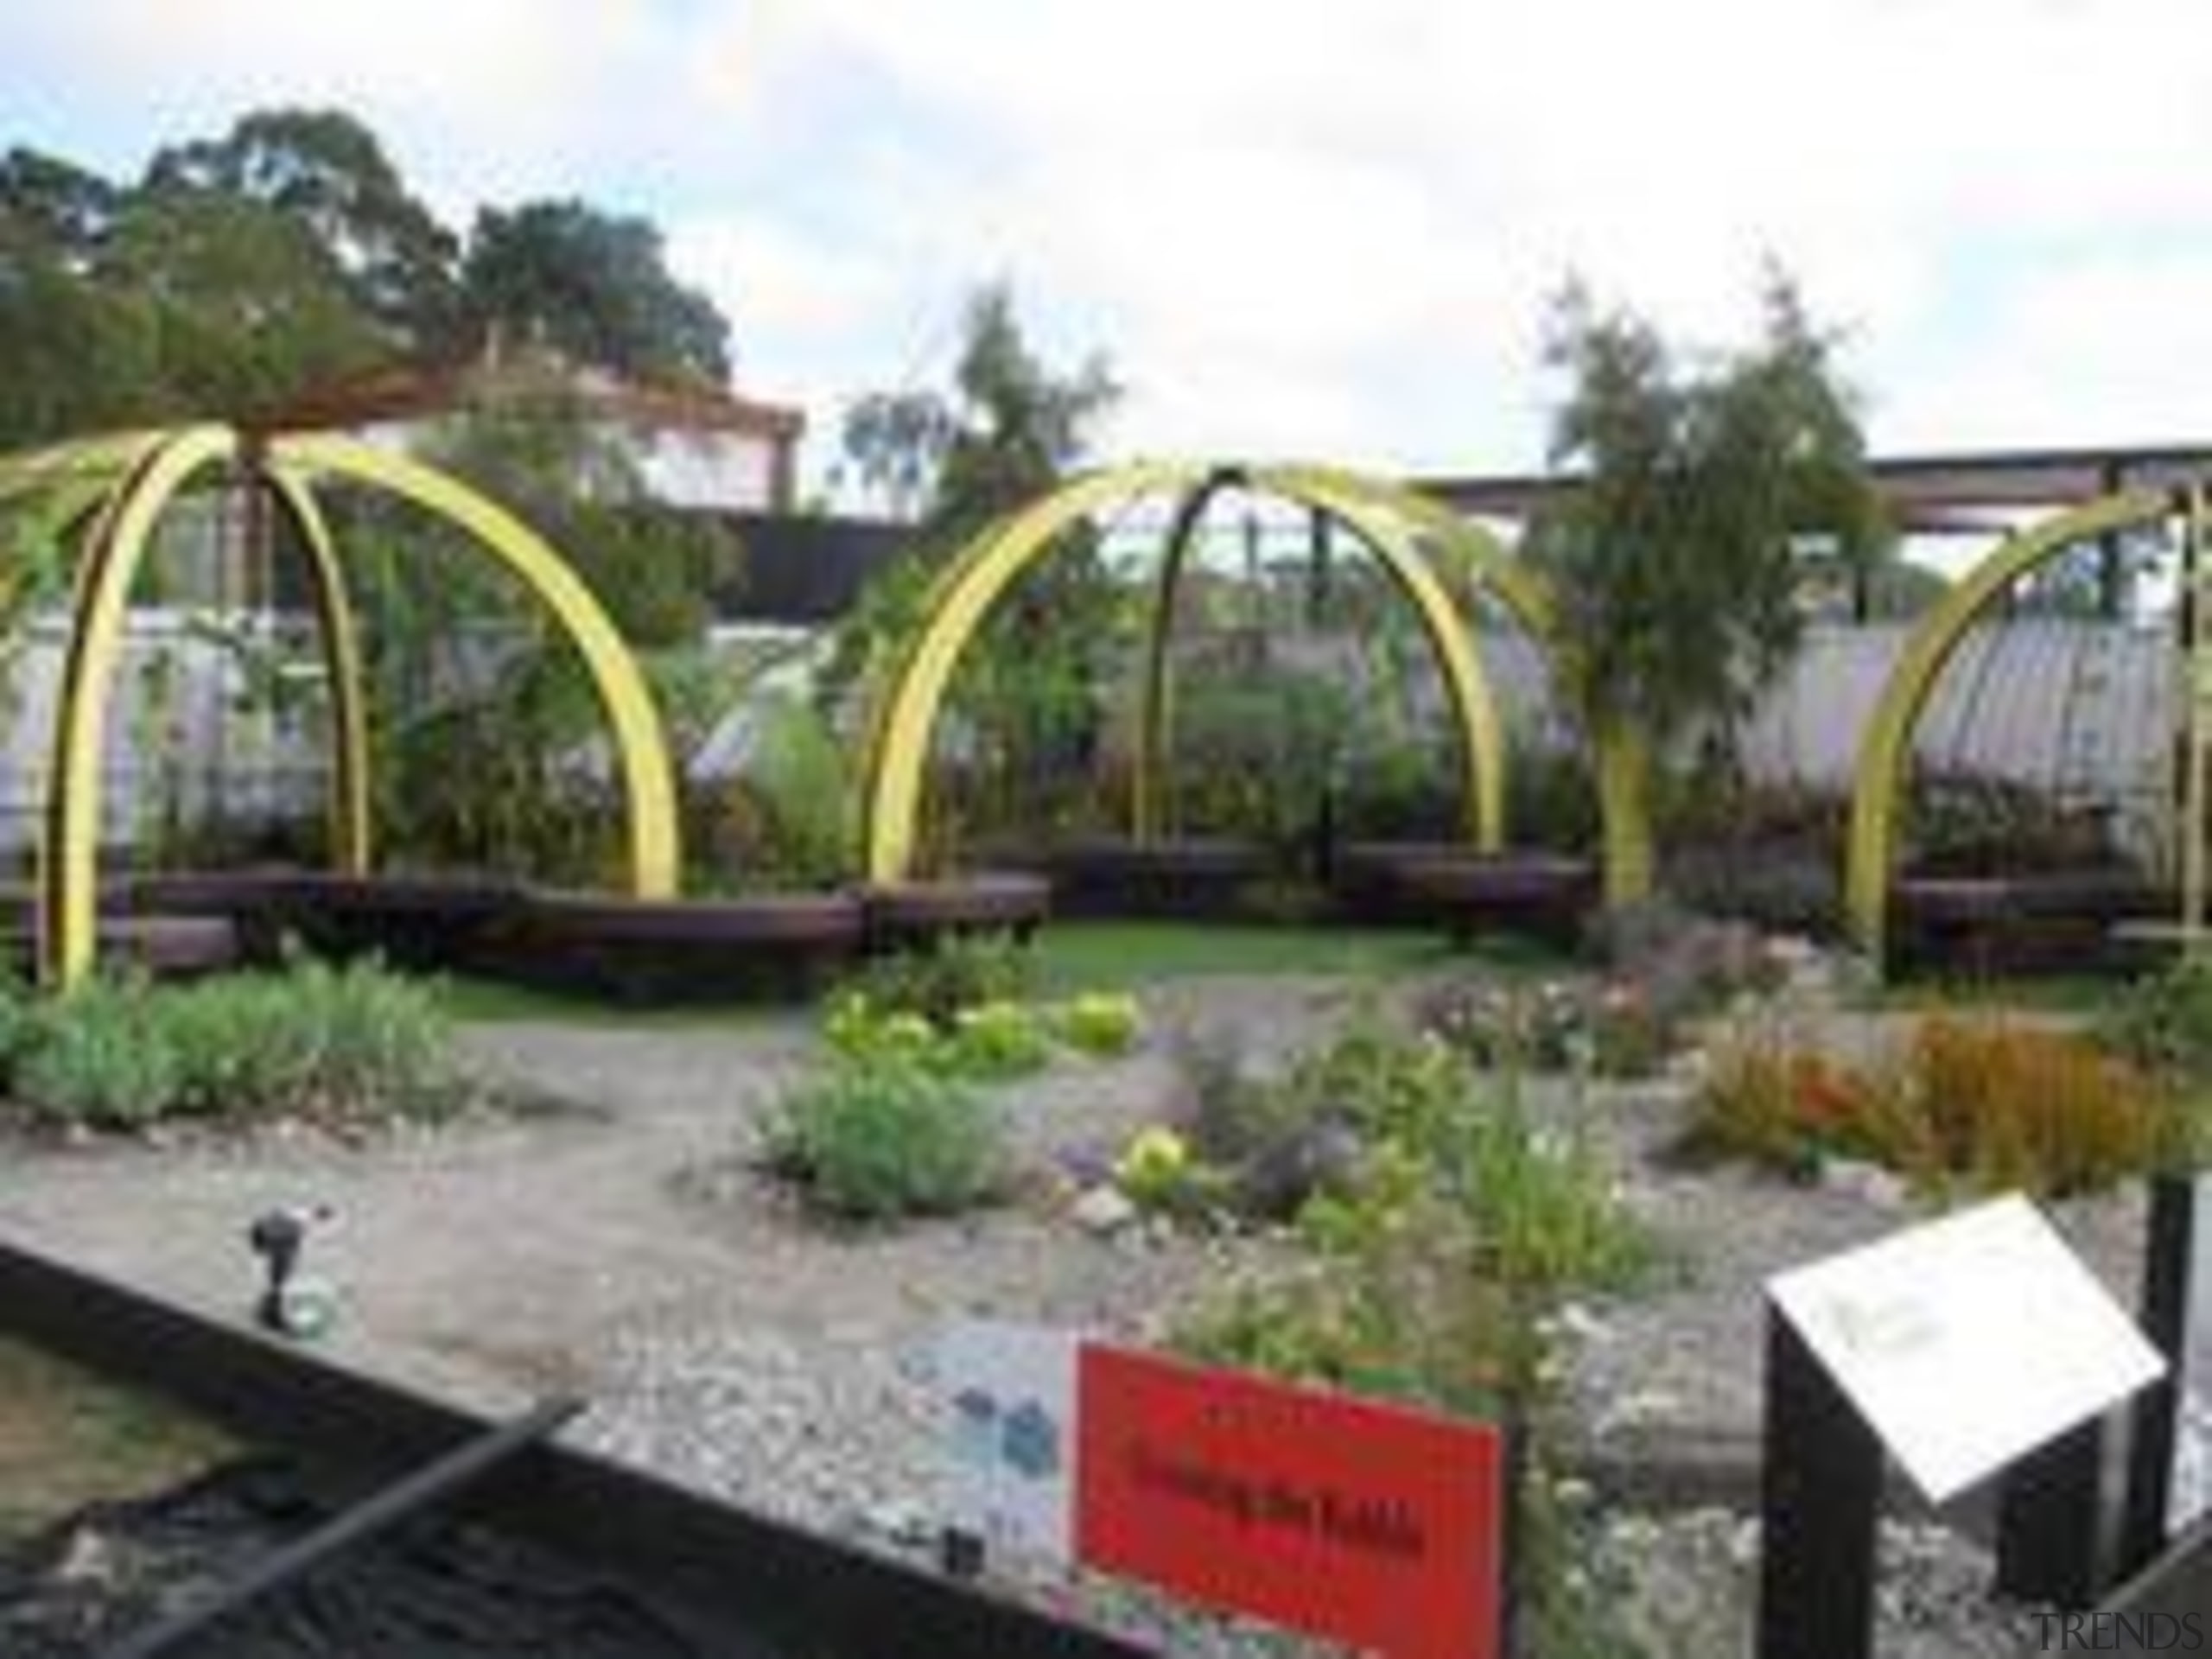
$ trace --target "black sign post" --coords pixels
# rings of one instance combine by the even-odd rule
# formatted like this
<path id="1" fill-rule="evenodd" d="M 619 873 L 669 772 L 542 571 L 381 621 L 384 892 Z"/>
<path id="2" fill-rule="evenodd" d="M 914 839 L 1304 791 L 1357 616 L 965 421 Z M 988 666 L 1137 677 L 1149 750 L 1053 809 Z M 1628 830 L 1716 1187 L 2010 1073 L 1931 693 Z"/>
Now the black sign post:
<path id="1" fill-rule="evenodd" d="M 2155 1561 L 2167 1546 L 2174 1461 L 2187 1367 L 2192 1270 L 2197 1236 L 2197 1182 L 2190 1175 L 2164 1174 L 2152 1179 L 2139 1317 L 2145 1336 L 2170 1363 L 2167 1375 L 2139 1395 L 2133 1415 L 2126 1504 L 2120 1542 L 2119 1575 L 2129 1580 Z"/>
<path id="2" fill-rule="evenodd" d="M 2103 1489 L 2104 1418 L 2094 1416 L 2011 1465 L 2002 1477 L 1999 1499 L 1996 1583 L 1999 1592 L 2020 1600 L 2044 1603 L 2069 1611 L 2094 1606 L 2106 1586 L 2101 1558 L 2107 1514 Z"/>
<path id="3" fill-rule="evenodd" d="M 1779 1309 L 1768 1304 L 1762 1506 L 1763 1534 L 1758 1649 L 1759 1659 L 1868 1659 L 1872 1651 L 1874 1592 L 1885 1453 L 1877 1435 Z"/>

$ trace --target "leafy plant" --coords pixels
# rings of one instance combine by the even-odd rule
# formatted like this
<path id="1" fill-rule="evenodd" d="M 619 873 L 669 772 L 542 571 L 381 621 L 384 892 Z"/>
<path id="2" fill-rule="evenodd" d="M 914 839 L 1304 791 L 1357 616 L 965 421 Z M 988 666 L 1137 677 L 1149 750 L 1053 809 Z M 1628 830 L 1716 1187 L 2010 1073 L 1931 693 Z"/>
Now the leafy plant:
<path id="1" fill-rule="evenodd" d="M 1701 1095 L 1687 1140 L 1689 1148 L 1748 1158 L 1802 1177 L 1834 1157 L 1869 1160 L 1897 1171 L 1924 1192 L 2024 1190 L 2053 1196 L 2090 1191 L 2191 1156 L 2196 1135 L 2196 1114 L 2181 1096 L 2136 1066 L 2073 1034 L 1999 1020 L 1972 1021 L 1937 1016 L 1923 1020 L 1900 1049 L 1883 1061 L 1857 1066 L 1767 1039 L 1748 1041 L 1723 1054 Z"/>
<path id="2" fill-rule="evenodd" d="M 282 1115 L 342 1121 L 436 1115 L 451 1108 L 458 1093 L 448 1028 L 429 989 L 363 962 L 340 968 L 307 960 L 278 975 L 238 976 L 184 986 L 157 986 L 138 977 L 99 977 L 52 1001 L 19 1005 L 10 1092 L 21 1108 L 40 1117 L 103 1128 L 130 1128 L 176 1116 L 242 1122 Z"/>
<path id="3" fill-rule="evenodd" d="M 953 1068 L 961 1075 L 980 1080 L 1004 1080 L 1033 1074 L 1050 1063 L 1051 1042 L 1046 1026 L 1033 1009 L 1020 1001 L 1001 999 L 964 1007 L 956 1015 L 950 1039 Z"/>
<path id="4" fill-rule="evenodd" d="M 1125 993 L 1093 992 L 1080 994 L 1046 1008 L 1047 1022 L 1058 1039 L 1077 1052 L 1099 1058 L 1114 1058 L 1127 1054 L 1135 1047 L 1142 1033 L 1142 1014 L 1135 998 Z"/>
<path id="5" fill-rule="evenodd" d="M 2136 1064 L 2190 1085 L 2212 1082 L 2212 956 L 2187 951 L 2164 969 L 2134 982 L 2107 1015 L 2101 1033 L 2108 1046 Z"/>
<path id="6" fill-rule="evenodd" d="M 186 1078 L 171 1032 L 154 1014 L 156 994 L 144 981 L 98 978 L 40 1007 L 32 1020 L 22 1053 L 15 1069 L 13 1093 L 21 1104 L 36 1116 L 97 1128 L 139 1128 L 178 1109 Z"/>
<path id="7" fill-rule="evenodd" d="M 1181 1345 L 1204 1358 L 1504 1421 L 1516 1434 L 1521 1455 L 1515 1501 L 1515 1590 L 1527 1627 L 1542 1630 L 1545 1653 L 1617 1654 L 1603 1607 L 1581 1592 L 1575 1567 L 1582 1554 L 1548 1488 L 1549 1395 L 1560 1375 L 1560 1310 L 1574 1294 L 1630 1283 L 1649 1259 L 1647 1240 L 1618 1201 L 1609 1173 L 1582 1144 L 1533 1123 L 1522 1109 L 1515 1077 L 1480 1080 L 1463 1057 L 1433 1038 L 1398 1033 L 1369 1017 L 1293 1068 L 1278 1091 L 1308 1106 L 1325 1099 L 1363 1135 L 1363 1149 L 1349 1183 L 1309 1198 L 1295 1229 L 1308 1254 L 1292 1269 L 1237 1285 L 1180 1334 Z"/>
<path id="8" fill-rule="evenodd" d="M 869 1063 L 839 1062 L 786 1095 L 768 1131 L 769 1166 L 798 1183 L 810 1203 L 837 1216 L 866 1220 L 953 1212 L 985 1201 L 999 1189 L 1004 1164 L 1001 1128 L 989 1105 L 970 1088 L 919 1065 L 879 1059 Z"/>
<path id="9" fill-rule="evenodd" d="M 1006 936 L 957 935 L 938 939 L 931 948 L 899 952 L 872 960 L 853 981 L 853 987 L 872 1007 L 885 1013 L 913 1013 L 942 1028 L 951 1029 L 962 1010 L 991 1002 L 1022 1000 L 1030 994 L 1036 975 L 1035 958 L 1030 948 Z"/>

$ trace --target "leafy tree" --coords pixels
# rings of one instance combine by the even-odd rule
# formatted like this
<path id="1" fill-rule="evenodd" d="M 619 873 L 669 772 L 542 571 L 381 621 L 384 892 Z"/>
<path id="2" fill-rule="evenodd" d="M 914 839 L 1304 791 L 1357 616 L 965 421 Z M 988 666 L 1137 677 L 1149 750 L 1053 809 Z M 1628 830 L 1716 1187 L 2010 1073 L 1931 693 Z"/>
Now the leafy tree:
<path id="1" fill-rule="evenodd" d="M 1684 365 L 1649 323 L 1626 311 L 1600 311 L 1580 286 L 1570 285 L 1557 303 L 1547 357 L 1571 382 L 1554 428 L 1550 461 L 1573 476 L 1529 526 L 1529 551 L 1554 588 L 1564 657 L 1560 690 L 1597 751 L 1607 899 L 1617 905 L 1644 897 L 1654 882 L 1651 769 L 1670 743 L 1694 733 L 1723 740 L 1797 645 L 1801 556 L 1815 548 L 1854 567 L 1879 558 L 1891 541 L 1868 477 L 1853 392 L 1835 375 L 1833 339 L 1813 326 L 1791 282 L 1770 272 L 1764 296 L 1764 331 L 1757 346 L 1708 363 Z"/>
<path id="2" fill-rule="evenodd" d="M 864 491 L 883 502 L 888 517 L 906 522 L 917 518 L 928 501 L 953 435 L 954 422 L 950 409 L 938 394 L 925 391 L 870 393 L 861 397 L 845 415 L 841 442 Z"/>
<path id="3" fill-rule="evenodd" d="M 264 206 L 298 222 L 333 261 L 351 299 L 393 340 L 418 350 L 451 345 L 458 324 L 457 239 L 408 188 L 372 131 L 353 116 L 339 110 L 279 109 L 251 113 L 237 121 L 226 136 L 159 151 L 148 168 L 143 193 L 152 197 L 211 194 Z"/>
<path id="4" fill-rule="evenodd" d="M 883 480 L 899 496 L 927 495 L 915 557 L 885 570 L 841 630 L 822 683 L 833 700 L 918 622 L 927 567 L 950 556 L 991 521 L 1049 491 L 1084 454 L 1096 423 L 1120 395 L 1105 360 L 1095 355 L 1071 372 L 1058 372 L 1037 353 L 1021 330 L 1009 288 L 992 283 L 969 299 L 950 390 L 879 394 L 860 400 L 846 421 L 845 448 L 866 480 Z M 966 656 L 953 697 L 977 740 L 973 777 L 986 817 L 1004 820 L 1040 786 L 1063 785 L 1089 767 L 1103 721 L 1097 694 L 1120 611 L 1119 593 L 1090 532 L 1079 527 L 1015 588 L 987 620 Z"/>
<path id="5" fill-rule="evenodd" d="M 120 208 L 124 193 L 112 183 L 64 159 L 24 147 L 16 147 L 0 159 L 0 223 L 11 244 L 20 248 L 38 247 L 53 256 L 64 268 L 80 274 L 96 260 Z"/>
<path id="6" fill-rule="evenodd" d="M 512 210 L 484 209 L 479 213 L 461 271 L 468 323 L 480 340 L 499 336 L 556 352 L 571 361 L 633 378 L 721 383 L 728 375 L 728 325 L 709 297 L 678 283 L 666 269 L 661 233 L 646 219 L 613 215 L 574 200 L 531 202 Z"/>
<path id="7" fill-rule="evenodd" d="M 157 391 L 148 400 L 157 409 L 251 419 L 313 382 L 358 372 L 389 356 L 387 341 L 353 300 L 332 254 L 305 225 L 278 209 L 223 192 L 164 191 L 132 196 L 119 217 L 99 267 L 100 287 L 143 308 L 153 332 Z"/>

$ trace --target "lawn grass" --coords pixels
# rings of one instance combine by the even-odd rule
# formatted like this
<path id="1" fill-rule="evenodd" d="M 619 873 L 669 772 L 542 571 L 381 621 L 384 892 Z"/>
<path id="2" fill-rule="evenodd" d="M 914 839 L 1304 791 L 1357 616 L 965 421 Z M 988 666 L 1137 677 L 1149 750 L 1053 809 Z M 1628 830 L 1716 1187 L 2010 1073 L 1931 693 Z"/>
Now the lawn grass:
<path id="1" fill-rule="evenodd" d="M 561 1024 L 594 1027 L 684 1031 L 747 1028 L 772 1024 L 790 1013 L 789 1006 L 759 1002 L 688 1002 L 663 1006 L 639 1006 L 579 995 L 562 995 L 488 978 L 454 976 L 440 981 L 440 1001 L 450 1018 L 470 1024 Z"/>
<path id="2" fill-rule="evenodd" d="M 1082 989 L 1133 990 L 1160 981 L 1211 976 L 1320 975 L 1387 978 L 1452 966 L 1482 965 L 1511 976 L 1559 972 L 1564 959 L 1540 947 L 1506 942 L 1474 950 L 1453 948 L 1440 934 L 1422 930 L 1156 921 L 1072 921 L 1051 924 L 1038 935 L 1041 987 L 1057 995 Z"/>
<path id="3" fill-rule="evenodd" d="M 1086 920 L 1052 922 L 1035 938 L 1039 992 L 1058 996 L 1087 990 L 1133 991 L 1160 982 L 1207 976 L 1323 976 L 1385 979 L 1449 967 L 1478 967 L 1513 978 L 1557 974 L 1572 966 L 1565 957 L 1541 945 L 1510 940 L 1491 941 L 1476 949 L 1452 946 L 1439 933 L 1420 929 L 1298 926 L 1261 924 Z M 788 1005 L 709 1002 L 664 1007 L 639 1007 L 541 991 L 490 979 L 455 976 L 443 981 L 442 1001 L 452 1018 L 471 1023 L 558 1023 L 594 1027 L 683 1031 L 756 1028 L 790 1016 Z"/>

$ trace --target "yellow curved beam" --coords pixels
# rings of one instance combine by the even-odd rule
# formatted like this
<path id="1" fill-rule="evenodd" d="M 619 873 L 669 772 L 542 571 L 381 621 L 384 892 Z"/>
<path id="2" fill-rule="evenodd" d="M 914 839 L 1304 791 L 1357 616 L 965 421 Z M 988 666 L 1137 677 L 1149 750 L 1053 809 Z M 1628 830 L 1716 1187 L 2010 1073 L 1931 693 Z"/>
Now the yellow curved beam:
<path id="1" fill-rule="evenodd" d="M 1230 468 L 1211 473 L 1185 493 L 1175 509 L 1154 580 L 1131 781 L 1132 837 L 1141 844 L 1155 840 L 1164 828 L 1167 775 L 1166 756 L 1171 701 L 1169 652 L 1182 573 L 1195 534 L 1211 499 L 1237 476 Z"/>
<path id="2" fill-rule="evenodd" d="M 1472 645 L 1472 630 L 1403 526 L 1402 513 L 1382 488 L 1363 488 L 1348 474 L 1315 467 L 1255 469 L 1255 485 L 1331 514 L 1344 522 L 1369 546 L 1418 615 L 1441 674 L 1460 743 L 1466 834 L 1480 850 L 1497 851 L 1504 841 L 1503 730 L 1497 704 Z"/>
<path id="3" fill-rule="evenodd" d="M 863 869 L 871 882 L 893 882 L 906 878 L 912 862 L 922 779 L 938 709 L 960 657 L 998 597 L 1063 531 L 1105 505 L 1133 496 L 1192 487 L 1208 470 L 1186 464 L 1141 462 L 1080 476 L 985 531 L 960 551 L 932 588 L 930 605 L 908 648 L 892 666 L 886 692 L 877 702 L 863 776 Z"/>
<path id="4" fill-rule="evenodd" d="M 79 982 L 93 965 L 97 944 L 97 866 L 103 798 L 102 766 L 108 710 L 122 661 L 129 596 L 156 524 L 168 502 L 196 471 L 236 455 L 237 437 L 226 427 L 196 425 L 156 442 L 110 497 L 92 530 L 74 588 L 74 620 L 60 690 L 45 830 L 41 847 L 41 969 L 47 984 L 62 989 Z"/>
<path id="5" fill-rule="evenodd" d="M 2173 509 L 2171 497 L 2160 492 L 2137 491 L 2110 496 L 2057 515 L 2007 538 L 1973 569 L 1916 626 L 1885 688 L 1862 741 L 1856 766 L 1845 880 L 1847 918 L 1856 943 L 1878 967 L 1884 958 L 1891 882 L 1910 739 L 1941 673 L 1974 623 L 2018 579 L 2075 543 L 2163 518 Z"/>
<path id="6" fill-rule="evenodd" d="M 267 448 L 270 466 L 301 475 L 337 474 L 385 489 L 459 526 L 521 581 L 546 607 L 579 652 L 612 728 L 626 804 L 631 893 L 640 898 L 671 897 L 677 885 L 680 861 L 674 768 L 652 696 L 632 655 L 589 589 L 539 536 L 504 508 L 454 478 L 405 457 L 355 441 L 326 435 L 272 437 Z"/>
<path id="7" fill-rule="evenodd" d="M 1179 463 L 1139 463 L 1084 476 L 1047 495 L 979 537 L 957 557 L 880 702 L 864 776 L 864 867 L 869 880 L 886 882 L 904 879 L 911 866 L 923 774 L 939 707 L 962 653 L 1000 595 L 1071 525 L 1110 502 L 1151 493 L 1205 490 L 1217 469 Z M 1468 835 L 1478 845 L 1492 849 L 1503 841 L 1502 721 L 1458 608 L 1385 503 L 1384 492 L 1365 488 L 1352 475 L 1317 468 L 1255 468 L 1247 474 L 1253 486 L 1325 512 L 1346 523 L 1376 551 L 1391 578 L 1414 607 L 1442 671 L 1462 747 Z M 1154 604 L 1153 651 L 1159 652 L 1162 604 L 1173 601 L 1164 588 Z M 1157 814 L 1156 798 L 1146 795 L 1138 808 L 1141 830 Z M 1471 539 L 1454 520 L 1449 532 L 1461 543 Z M 1164 723 L 1164 696 L 1147 714 Z"/>
<path id="8" fill-rule="evenodd" d="M 337 552 L 326 521 L 304 477 L 285 469 L 269 466 L 260 472 L 296 529 L 308 559 L 309 580 L 327 673 L 332 766 L 327 814 L 332 864 L 342 874 L 365 875 L 373 868 L 373 830 L 370 793 L 367 721 L 359 631 Z"/>
<path id="9" fill-rule="evenodd" d="M 1362 499 L 1394 514 L 1464 559 L 1477 586 L 1495 594 L 1554 661 L 1560 647 L 1554 602 L 1539 572 L 1518 558 L 1486 528 L 1464 517 L 1435 498 L 1406 486 L 1337 467 L 1307 464 L 1272 469 L 1287 480 L 1307 481 Z"/>
<path id="10" fill-rule="evenodd" d="M 0 455 L 0 499 L 19 494 L 89 473 L 117 474 L 137 463 L 149 449 L 173 435 L 171 429 L 152 429 L 101 435 Z"/>

